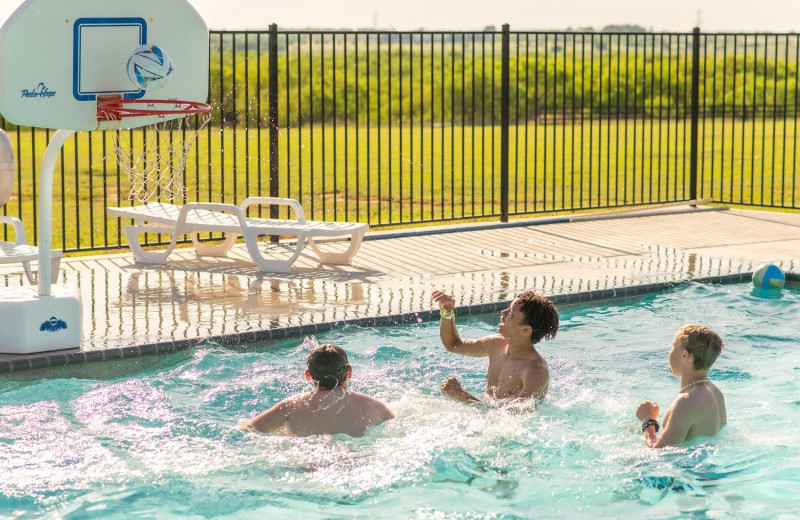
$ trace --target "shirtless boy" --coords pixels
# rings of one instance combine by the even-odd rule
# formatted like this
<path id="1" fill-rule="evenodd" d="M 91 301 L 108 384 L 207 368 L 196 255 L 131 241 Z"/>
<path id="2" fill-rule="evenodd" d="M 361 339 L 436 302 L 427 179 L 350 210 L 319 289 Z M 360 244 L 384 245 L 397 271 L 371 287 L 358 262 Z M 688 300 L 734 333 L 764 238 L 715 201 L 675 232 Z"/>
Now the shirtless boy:
<path id="1" fill-rule="evenodd" d="M 546 361 L 534 346 L 542 339 L 555 338 L 559 323 L 558 312 L 552 302 L 530 291 L 523 292 L 502 312 L 497 334 L 487 336 L 477 339 L 463 339 L 459 337 L 455 324 L 455 298 L 440 291 L 433 291 L 432 300 L 440 305 L 440 336 L 443 346 L 450 352 L 473 357 L 489 357 L 486 394 L 490 398 L 497 400 L 533 398 L 540 402 L 545 396 L 549 385 L 549 369 Z M 455 399 L 465 403 L 476 402 L 480 400 L 468 393 L 455 377 L 450 377 L 441 387 L 442 392 Z"/>
<path id="2" fill-rule="evenodd" d="M 726 424 L 726 412 L 724 398 L 721 392 L 708 378 L 708 370 L 717 358 L 723 347 L 722 339 L 710 328 L 701 325 L 691 324 L 680 329 L 673 340 L 668 359 L 671 373 L 680 379 L 680 389 L 677 396 L 664 415 L 663 426 L 658 423 L 659 407 L 656 402 L 646 401 L 639 405 L 636 414 L 637 418 L 642 421 L 642 430 L 647 446 L 653 448 L 679 445 L 696 437 L 713 436 Z M 661 436 L 657 435 L 661 429 Z"/>
<path id="3" fill-rule="evenodd" d="M 304 436 L 323 434 L 336 434 L 343 433 L 355 437 L 362 436 L 368 428 L 382 423 L 394 417 L 392 413 L 384 404 L 366 395 L 348 390 L 348 381 L 353 373 L 346 353 L 340 346 L 323 343 L 309 352 L 305 377 L 315 385 L 312 391 L 286 399 L 251 420 L 243 420 L 239 422 L 239 429 L 254 429 L 267 433 L 282 430 L 291 435 Z"/>

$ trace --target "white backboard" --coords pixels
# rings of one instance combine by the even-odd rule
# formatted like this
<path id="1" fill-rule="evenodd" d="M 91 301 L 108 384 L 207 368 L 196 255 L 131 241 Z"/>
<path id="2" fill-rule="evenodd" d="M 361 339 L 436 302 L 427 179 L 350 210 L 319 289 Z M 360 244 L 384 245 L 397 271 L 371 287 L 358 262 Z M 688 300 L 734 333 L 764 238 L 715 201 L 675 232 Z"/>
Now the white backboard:
<path id="1" fill-rule="evenodd" d="M 97 96 L 121 96 L 127 99 L 174 99 L 206 103 L 208 94 L 208 31 L 205 22 L 186 0 L 26 0 L 0 29 L 0 113 L 9 121 L 17 125 L 69 130 L 93 130 L 98 128 L 97 113 Z M 174 68 L 165 86 L 156 90 L 142 90 L 128 78 L 126 67 L 131 52 L 142 44 L 157 44 L 172 58 Z M 151 118 L 132 118 L 122 121 L 120 128 L 130 128 L 149 123 Z M 174 114 L 166 119 L 182 117 Z"/>

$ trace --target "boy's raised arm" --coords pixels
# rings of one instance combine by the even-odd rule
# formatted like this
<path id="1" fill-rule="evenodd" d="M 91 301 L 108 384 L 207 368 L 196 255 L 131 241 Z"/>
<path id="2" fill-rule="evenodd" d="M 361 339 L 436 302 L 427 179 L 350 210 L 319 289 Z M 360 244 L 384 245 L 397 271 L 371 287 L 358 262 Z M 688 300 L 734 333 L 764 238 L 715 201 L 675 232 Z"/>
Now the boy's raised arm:
<path id="1" fill-rule="evenodd" d="M 439 305 L 440 313 L 440 338 L 443 346 L 450 352 L 473 357 L 484 357 L 489 355 L 489 350 L 491 343 L 490 337 L 478 339 L 470 339 L 464 340 L 459 337 L 455 324 L 455 315 L 453 311 L 455 304 L 455 299 L 451 296 L 446 294 L 441 291 L 434 291 L 431 299 Z"/>

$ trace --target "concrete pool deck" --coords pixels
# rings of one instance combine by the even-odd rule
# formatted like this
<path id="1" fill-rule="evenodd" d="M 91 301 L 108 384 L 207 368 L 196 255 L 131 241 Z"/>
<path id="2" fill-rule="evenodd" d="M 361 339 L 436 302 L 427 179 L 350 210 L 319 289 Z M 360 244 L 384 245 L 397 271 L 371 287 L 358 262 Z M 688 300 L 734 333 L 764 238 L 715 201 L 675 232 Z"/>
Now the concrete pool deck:
<path id="1" fill-rule="evenodd" d="M 258 273 L 241 244 L 235 247 L 230 258 L 196 258 L 192 249 L 177 250 L 164 266 L 137 265 L 130 254 L 120 254 L 64 258 L 59 282 L 80 288 L 83 304 L 82 348 L 27 355 L 0 354 L 0 374 L 25 373 L 29 377 L 59 376 L 92 377 L 112 376 L 109 362 L 134 359 L 144 367 L 147 359 L 184 350 L 208 340 L 231 346 L 303 335 L 351 323 L 372 325 L 436 318 L 429 294 L 436 289 L 452 293 L 466 312 L 492 311 L 524 289 L 532 289 L 562 303 L 645 292 L 688 280 L 747 279 L 757 264 L 772 262 L 788 273 L 800 274 L 800 214 L 703 207 L 681 206 L 632 212 L 521 220 L 506 224 L 489 223 L 431 227 L 392 232 L 369 232 L 351 267 L 319 265 L 311 254 L 304 251 L 290 274 Z M 20 265 L 5 265 L 0 268 L 0 283 L 12 288 L 26 283 Z M 281 255 L 285 246 L 268 245 Z"/>

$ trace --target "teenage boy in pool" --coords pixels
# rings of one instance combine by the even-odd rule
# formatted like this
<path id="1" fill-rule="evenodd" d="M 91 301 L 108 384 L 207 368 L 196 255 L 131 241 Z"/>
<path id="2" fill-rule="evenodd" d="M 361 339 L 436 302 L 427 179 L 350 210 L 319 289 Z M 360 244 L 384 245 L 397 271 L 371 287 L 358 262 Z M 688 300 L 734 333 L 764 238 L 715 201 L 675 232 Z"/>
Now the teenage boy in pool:
<path id="1" fill-rule="evenodd" d="M 553 339 L 556 335 L 559 323 L 559 313 L 551 301 L 530 291 L 521 292 L 506 309 L 501 311 L 498 333 L 477 339 L 461 339 L 457 332 L 454 312 L 455 298 L 440 291 L 433 291 L 432 300 L 440 306 L 440 336 L 443 346 L 450 352 L 475 357 L 489 357 L 486 394 L 490 399 L 499 400 L 533 399 L 540 401 L 545 397 L 549 384 L 549 370 L 546 360 L 536 349 L 536 344 L 542 339 Z M 479 402 L 478 398 L 468 393 L 454 376 L 444 382 L 441 387 L 442 392 L 459 401 L 466 403 Z"/>
<path id="2" fill-rule="evenodd" d="M 282 430 L 292 435 L 302 436 L 343 433 L 355 437 L 362 436 L 368 428 L 382 423 L 394 417 L 393 413 L 383 404 L 377 400 L 366 395 L 348 390 L 348 381 L 353 373 L 346 352 L 338 345 L 324 344 L 316 347 L 309 352 L 305 377 L 314 384 L 314 389 L 301 395 L 286 399 L 251 420 L 241 420 L 238 427 L 243 430 L 252 429 L 267 433 Z"/>
<path id="3" fill-rule="evenodd" d="M 680 379 L 680 389 L 677 396 L 664 415 L 663 426 L 658 423 L 659 407 L 656 402 L 646 401 L 640 404 L 636 413 L 637 418 L 642 421 L 642 431 L 647 447 L 656 448 L 679 445 L 696 437 L 714 436 L 726 423 L 726 411 L 723 393 L 708 379 L 708 370 L 721 352 L 723 345 L 721 338 L 710 328 L 702 325 L 691 324 L 680 328 L 674 339 L 668 356 L 670 372 Z"/>

